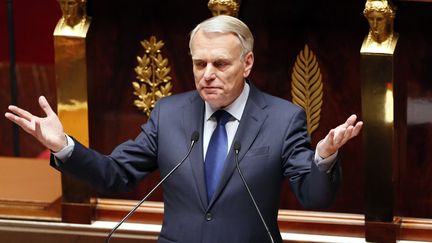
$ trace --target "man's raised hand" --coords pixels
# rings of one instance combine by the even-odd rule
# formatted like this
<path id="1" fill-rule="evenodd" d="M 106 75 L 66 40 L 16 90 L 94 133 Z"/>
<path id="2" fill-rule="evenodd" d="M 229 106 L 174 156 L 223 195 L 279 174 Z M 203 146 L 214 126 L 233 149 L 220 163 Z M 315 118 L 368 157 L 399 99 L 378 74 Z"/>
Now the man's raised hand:
<path id="1" fill-rule="evenodd" d="M 16 106 L 12 105 L 8 106 L 9 112 L 5 112 L 5 117 L 19 126 L 28 133 L 33 136 L 46 147 L 51 150 L 55 152 L 59 151 L 67 145 L 67 140 L 64 131 L 63 127 L 57 115 L 52 109 L 44 96 L 39 96 L 39 104 L 42 109 L 45 113 L 47 117 L 38 117 L 31 114 L 31 113 Z"/>
<path id="2" fill-rule="evenodd" d="M 340 125 L 335 128 L 330 130 L 326 137 L 318 143 L 317 147 L 317 151 L 321 158 L 325 158 L 333 154 L 348 141 L 352 138 L 358 135 L 364 123 L 361 121 L 356 122 L 357 116 L 352 114 L 346 121 L 346 122 Z"/>

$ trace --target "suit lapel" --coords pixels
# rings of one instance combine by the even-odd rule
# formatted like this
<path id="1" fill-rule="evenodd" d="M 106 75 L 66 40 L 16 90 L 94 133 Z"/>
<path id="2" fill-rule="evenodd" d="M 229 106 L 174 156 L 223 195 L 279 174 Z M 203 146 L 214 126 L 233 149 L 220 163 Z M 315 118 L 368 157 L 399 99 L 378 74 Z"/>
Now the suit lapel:
<path id="1" fill-rule="evenodd" d="M 194 93 L 189 104 L 186 105 L 183 109 L 183 126 L 185 129 L 185 136 L 190 137 L 194 131 L 198 131 L 200 135 L 198 142 L 195 145 L 190 155 L 189 164 L 193 173 L 194 178 L 197 188 L 202 207 L 205 209 L 207 205 L 207 200 L 204 174 L 204 170 L 203 163 L 204 165 L 203 152 L 203 131 L 204 109 L 204 103 L 197 93 Z"/>
<path id="2" fill-rule="evenodd" d="M 238 128 L 235 136 L 232 143 L 233 145 L 237 140 L 241 145 L 241 149 L 239 155 L 239 164 L 242 159 L 253 143 L 258 134 L 260 130 L 262 125 L 267 118 L 267 114 L 263 110 L 266 105 L 262 93 L 249 83 L 251 88 L 249 96 Z M 235 158 L 235 154 L 232 145 L 227 156 L 225 163 L 224 171 L 222 177 L 214 195 L 211 201 L 208 206 L 209 209 L 212 206 L 219 195 L 223 190 L 233 173 L 236 168 Z"/>

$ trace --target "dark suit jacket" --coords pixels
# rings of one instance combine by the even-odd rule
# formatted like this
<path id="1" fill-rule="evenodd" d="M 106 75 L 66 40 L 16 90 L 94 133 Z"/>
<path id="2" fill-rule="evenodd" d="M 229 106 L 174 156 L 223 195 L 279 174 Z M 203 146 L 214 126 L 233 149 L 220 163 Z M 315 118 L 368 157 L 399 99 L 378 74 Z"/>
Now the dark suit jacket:
<path id="1" fill-rule="evenodd" d="M 266 94 L 251 85 L 250 94 L 234 140 L 242 143 L 239 158 L 240 167 L 261 211 L 276 242 L 281 242 L 277 221 L 280 191 L 283 178 L 288 176 L 291 189 L 303 206 L 310 208 L 319 208 L 328 206 L 334 198 L 339 181 L 339 165 L 334 166 L 330 173 L 320 171 L 313 161 L 314 153 L 311 149 L 306 127 L 305 111 L 289 102 Z M 207 202 L 203 162 L 203 147 L 201 137 L 187 160 L 163 185 L 164 191 L 164 219 L 159 242 L 206 243 L 228 243 L 232 242 L 247 243 L 258 243 L 269 242 L 267 234 L 236 170 L 233 148 L 229 151 L 221 181 L 212 200 Z M 185 155 L 190 144 L 191 133 L 198 130 L 202 135 L 203 127 L 204 103 L 196 90 L 162 99 L 157 104 L 148 122 L 142 126 L 142 131 L 134 140 L 130 140 L 118 146 L 108 157 L 84 147 L 77 142 L 69 160 L 59 166 L 58 169 L 88 182 L 98 190 L 105 193 L 121 192 L 131 190 L 147 175 L 156 169 L 160 169 L 161 176 L 166 175 Z"/>

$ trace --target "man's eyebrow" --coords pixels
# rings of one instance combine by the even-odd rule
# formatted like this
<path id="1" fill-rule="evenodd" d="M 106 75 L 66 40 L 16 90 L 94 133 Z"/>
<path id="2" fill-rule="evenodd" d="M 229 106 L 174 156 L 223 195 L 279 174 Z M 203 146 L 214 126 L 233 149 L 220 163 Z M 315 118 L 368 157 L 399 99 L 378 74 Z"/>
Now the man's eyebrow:
<path id="1" fill-rule="evenodd" d="M 221 56 L 219 57 L 214 58 L 210 60 L 207 60 L 211 62 L 222 61 L 228 61 L 232 58 L 230 57 L 225 56 Z M 197 57 L 192 57 L 192 61 L 206 61 L 206 59 L 205 58 Z"/>

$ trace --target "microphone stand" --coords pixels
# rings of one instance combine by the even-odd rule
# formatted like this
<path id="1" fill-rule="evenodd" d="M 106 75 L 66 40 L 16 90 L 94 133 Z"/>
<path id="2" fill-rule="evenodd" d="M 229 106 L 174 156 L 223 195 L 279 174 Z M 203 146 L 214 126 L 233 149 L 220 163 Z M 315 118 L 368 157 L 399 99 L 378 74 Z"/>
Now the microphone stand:
<path id="1" fill-rule="evenodd" d="M 241 147 L 239 142 L 235 142 L 234 144 L 235 156 L 235 160 L 237 169 L 243 183 L 253 203 L 255 208 L 258 213 L 261 220 L 266 230 L 269 237 L 271 243 L 274 243 L 274 241 L 270 231 L 263 217 L 255 200 L 250 190 L 242 173 L 239 166 L 238 157 L 239 152 Z"/>
<path id="2" fill-rule="evenodd" d="M 127 220 L 141 205 L 164 181 L 175 171 L 179 168 L 182 164 L 189 156 L 192 150 L 192 149 L 198 140 L 199 136 L 199 132 L 194 131 L 191 137 L 191 144 L 188 151 L 186 155 L 169 173 L 147 194 L 130 212 L 112 229 L 108 235 L 106 240 L 105 243 L 109 243 L 111 237 L 115 231 L 119 228 L 121 224 Z"/>

